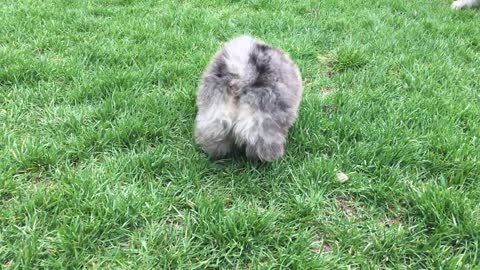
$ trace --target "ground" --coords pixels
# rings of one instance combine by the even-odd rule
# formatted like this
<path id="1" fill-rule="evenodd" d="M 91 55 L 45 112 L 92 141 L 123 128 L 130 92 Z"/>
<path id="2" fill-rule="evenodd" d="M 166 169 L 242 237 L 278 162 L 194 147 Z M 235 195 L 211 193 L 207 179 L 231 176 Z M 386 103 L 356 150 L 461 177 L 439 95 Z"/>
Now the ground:
<path id="1" fill-rule="evenodd" d="M 480 105 L 480 14 L 479 10 L 451 11 L 449 1 L 352 0 L 265 1 L 175 1 L 77 0 L 65 1 L 3 0 L 0 9 L 0 268 L 114 268 L 118 269 L 269 268 L 320 269 L 350 268 L 451 269 L 472 268 L 480 264 Z M 213 54 L 226 40 L 245 32 L 286 50 L 300 67 L 304 83 L 304 93 L 298 121 L 290 132 L 285 157 L 270 164 L 253 163 L 241 156 L 213 162 L 194 144 L 195 93 L 199 76 Z"/>

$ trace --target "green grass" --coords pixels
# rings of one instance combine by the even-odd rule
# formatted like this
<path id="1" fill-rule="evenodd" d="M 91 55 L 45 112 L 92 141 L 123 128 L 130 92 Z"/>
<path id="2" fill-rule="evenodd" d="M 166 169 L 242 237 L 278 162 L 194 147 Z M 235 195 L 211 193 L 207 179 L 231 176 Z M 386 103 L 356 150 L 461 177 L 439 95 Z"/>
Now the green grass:
<path id="1" fill-rule="evenodd" d="M 295 269 L 382 268 L 411 269 L 469 269 L 480 266 L 480 14 L 479 10 L 451 11 L 447 0 L 437 1 L 356 0 L 350 1 L 251 1 L 129 1 L 125 0 L 93 1 L 29 1 L 4 0 L 0 5 L 0 269 L 57 268 L 119 268 L 123 269 L 174 268 L 291 268 Z M 298 121 L 291 131 L 285 157 L 271 164 L 253 164 L 241 156 L 215 162 L 209 160 L 192 141 L 196 86 L 203 68 L 225 40 L 247 32 L 289 52 L 301 69 L 305 88 Z M 346 182 L 337 181 L 335 174 L 342 171 L 350 177 Z"/>

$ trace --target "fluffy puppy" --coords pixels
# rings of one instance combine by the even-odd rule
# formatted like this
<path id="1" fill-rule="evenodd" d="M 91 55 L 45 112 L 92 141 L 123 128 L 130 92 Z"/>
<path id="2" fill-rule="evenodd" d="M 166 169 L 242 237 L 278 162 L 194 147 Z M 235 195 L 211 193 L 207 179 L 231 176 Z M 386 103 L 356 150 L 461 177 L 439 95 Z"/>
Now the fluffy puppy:
<path id="1" fill-rule="evenodd" d="M 226 43 L 221 51 L 214 56 L 203 74 L 197 95 L 197 104 L 198 110 L 195 121 L 195 140 L 207 154 L 216 159 L 223 157 L 231 151 L 233 147 L 244 149 L 249 158 L 265 161 L 274 161 L 283 155 L 288 131 L 295 121 L 302 94 L 302 84 L 299 69 L 286 53 L 249 36 L 242 35 Z"/>
<path id="2" fill-rule="evenodd" d="M 457 0 L 453 2 L 451 6 L 453 10 L 454 9 L 472 8 L 475 7 L 480 6 L 480 0 Z"/>

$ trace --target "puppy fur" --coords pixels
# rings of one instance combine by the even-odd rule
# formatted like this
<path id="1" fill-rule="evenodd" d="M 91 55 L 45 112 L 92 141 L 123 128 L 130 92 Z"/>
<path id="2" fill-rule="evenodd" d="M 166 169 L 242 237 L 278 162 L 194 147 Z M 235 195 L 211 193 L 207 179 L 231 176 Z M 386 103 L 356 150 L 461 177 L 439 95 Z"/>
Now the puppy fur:
<path id="1" fill-rule="evenodd" d="M 235 147 L 244 149 L 249 158 L 265 161 L 274 161 L 283 155 L 288 131 L 295 121 L 302 94 L 302 83 L 299 69 L 287 54 L 281 50 L 249 36 L 242 35 L 226 43 L 221 51 L 214 56 L 203 74 L 197 95 L 197 104 L 198 110 L 195 122 L 195 140 L 207 154 L 216 159 L 223 157 L 229 153 Z"/>
<path id="2" fill-rule="evenodd" d="M 456 0 L 451 4 L 452 9 L 456 9 L 471 8 L 480 6 L 480 0 Z"/>

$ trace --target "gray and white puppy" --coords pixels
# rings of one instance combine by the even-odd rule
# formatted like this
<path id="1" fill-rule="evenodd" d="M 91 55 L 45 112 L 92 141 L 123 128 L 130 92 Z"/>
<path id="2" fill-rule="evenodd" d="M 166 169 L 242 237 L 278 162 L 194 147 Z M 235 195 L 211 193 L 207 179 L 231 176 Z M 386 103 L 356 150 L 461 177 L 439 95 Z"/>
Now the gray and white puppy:
<path id="1" fill-rule="evenodd" d="M 299 69 L 286 53 L 249 36 L 242 35 L 226 43 L 221 51 L 215 55 L 204 72 L 202 77 L 197 96 L 197 104 L 198 110 L 195 122 L 195 140 L 207 154 L 216 159 L 223 157 L 231 151 L 233 147 L 244 148 L 248 157 L 265 161 L 274 161 L 283 155 L 288 131 L 295 121 L 302 94 L 302 83 Z"/>
<path id="2" fill-rule="evenodd" d="M 473 8 L 480 6 L 480 0 L 457 0 L 453 2 L 451 6 L 453 10 L 454 9 Z"/>

